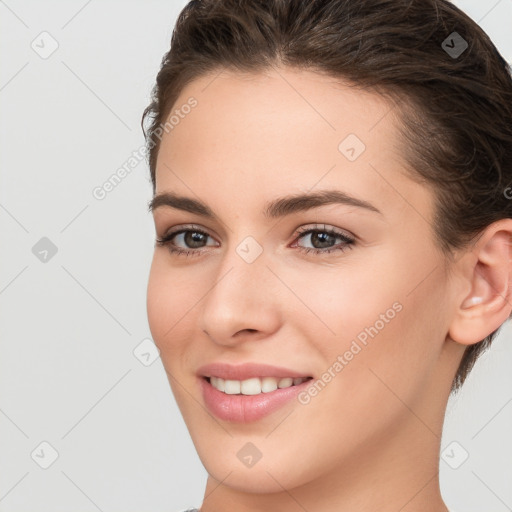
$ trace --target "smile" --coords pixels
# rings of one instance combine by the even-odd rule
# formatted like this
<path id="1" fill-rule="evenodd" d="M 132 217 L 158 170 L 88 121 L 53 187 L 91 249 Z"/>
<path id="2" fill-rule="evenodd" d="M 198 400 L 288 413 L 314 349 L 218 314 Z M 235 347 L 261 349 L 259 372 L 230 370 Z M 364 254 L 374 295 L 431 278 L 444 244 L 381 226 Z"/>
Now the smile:
<path id="1" fill-rule="evenodd" d="M 268 393 L 276 390 L 298 385 L 312 378 L 310 377 L 295 378 L 289 377 L 282 378 L 274 377 L 256 377 L 247 379 L 242 381 L 238 380 L 228 380 L 218 377 L 212 376 L 208 378 L 211 385 L 216 389 L 227 394 L 257 395 L 263 393 Z"/>
<path id="2" fill-rule="evenodd" d="M 257 421 L 280 409 L 290 402 L 313 381 L 312 377 L 297 378 L 297 385 L 292 381 L 296 379 L 286 378 L 277 379 L 272 377 L 258 378 L 252 378 L 241 381 L 220 379 L 215 377 L 199 377 L 199 384 L 202 396 L 207 409 L 218 419 L 235 423 L 248 423 Z M 224 386 L 224 391 L 216 388 Z M 248 389 L 249 393 L 245 393 Z"/>

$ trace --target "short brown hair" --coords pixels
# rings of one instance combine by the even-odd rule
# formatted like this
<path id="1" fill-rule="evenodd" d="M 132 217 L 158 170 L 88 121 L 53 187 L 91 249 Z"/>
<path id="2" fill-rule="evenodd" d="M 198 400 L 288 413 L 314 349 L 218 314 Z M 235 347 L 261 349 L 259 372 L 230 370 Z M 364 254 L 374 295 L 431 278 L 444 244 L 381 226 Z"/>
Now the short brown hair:
<path id="1" fill-rule="evenodd" d="M 222 69 L 250 72 L 262 71 L 276 64 L 314 71 L 347 81 L 385 96 L 398 106 L 403 154 L 410 170 L 410 177 L 431 187 L 435 195 L 434 236 L 444 255 L 453 256 L 452 251 L 468 248 L 487 226 L 497 220 L 512 217 L 512 204 L 506 191 L 512 183 L 512 80 L 510 68 L 487 35 L 472 19 L 446 0 L 192 0 L 184 7 L 177 20 L 172 36 L 170 49 L 163 58 L 149 106 L 144 110 L 141 123 L 147 143 L 153 192 L 156 185 L 156 164 L 160 141 L 155 139 L 184 87 L 200 76 Z M 483 340 L 467 347 L 452 385 L 452 392 L 460 388 L 478 357 L 492 342 L 501 326 Z M 450 53 L 457 39 L 460 55 Z M 145 131 L 145 119 L 150 117 L 150 124 Z"/>

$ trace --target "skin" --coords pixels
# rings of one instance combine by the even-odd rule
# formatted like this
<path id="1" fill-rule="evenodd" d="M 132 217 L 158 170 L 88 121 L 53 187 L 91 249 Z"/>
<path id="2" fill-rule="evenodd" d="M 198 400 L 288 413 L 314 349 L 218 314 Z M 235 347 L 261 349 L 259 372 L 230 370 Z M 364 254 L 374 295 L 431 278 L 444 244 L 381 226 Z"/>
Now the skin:
<path id="1" fill-rule="evenodd" d="M 224 70 L 195 80 L 182 91 L 173 108 L 180 108 L 193 95 L 199 104 L 162 138 L 156 169 L 156 194 L 169 191 L 204 201 L 220 219 L 214 220 L 166 206 L 153 210 L 156 234 L 160 237 L 173 228 L 192 223 L 208 233 L 201 247 L 187 245 L 182 235 L 173 240 L 178 247 L 203 253 L 189 257 L 171 254 L 167 247 L 156 246 L 148 283 L 147 310 L 152 336 L 158 348 L 175 397 L 200 458 L 209 474 L 201 512 L 240 511 L 390 512 L 447 511 L 439 490 L 438 471 L 442 426 L 451 384 L 466 346 L 478 342 L 504 322 L 511 311 L 509 282 L 511 218 L 490 225 L 472 248 L 456 255 L 449 272 L 433 237 L 433 191 L 409 179 L 399 148 L 395 112 L 383 98 L 312 72 L 275 67 L 261 74 L 242 74 Z M 365 328 L 372 325 L 396 302 L 403 307 L 306 406 L 294 400 L 260 421 L 239 425 L 216 418 L 205 407 L 196 373 L 199 366 L 214 361 L 237 363 L 251 361 L 286 366 L 319 379 Z M 271 220 L 262 214 L 266 202 L 290 194 L 336 188 L 373 204 L 382 214 L 349 205 L 333 204 Z M 298 227 L 315 227 L 316 222 L 357 238 L 350 249 L 322 254 L 300 252 L 299 248 L 342 247 L 343 241 L 334 236 L 322 245 L 310 235 L 297 236 Z M 367 147 L 353 163 L 337 149 L 340 142 L 353 132 Z M 249 235 L 261 245 L 263 253 L 250 264 L 240 257 L 235 248 Z M 245 467 L 236 454 L 247 442 L 253 443 L 263 455 L 253 467 Z M 474 296 L 482 297 L 482 304 L 470 305 Z"/>

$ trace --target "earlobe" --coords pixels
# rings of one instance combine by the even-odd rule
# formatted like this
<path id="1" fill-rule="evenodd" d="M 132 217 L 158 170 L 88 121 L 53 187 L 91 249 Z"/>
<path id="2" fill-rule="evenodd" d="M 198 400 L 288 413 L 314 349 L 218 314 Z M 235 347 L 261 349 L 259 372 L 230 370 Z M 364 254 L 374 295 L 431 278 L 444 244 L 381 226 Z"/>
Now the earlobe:
<path id="1" fill-rule="evenodd" d="M 478 343 L 501 326 L 508 318 L 512 310 L 512 255 L 511 251 L 512 219 L 503 219 L 488 226 L 478 243 L 466 256 L 466 266 L 468 260 L 472 262 L 467 268 L 467 275 L 464 282 L 466 291 L 468 279 L 470 286 L 470 293 L 466 294 L 460 305 L 456 310 L 448 334 L 451 339 L 463 345 L 469 345 Z"/>

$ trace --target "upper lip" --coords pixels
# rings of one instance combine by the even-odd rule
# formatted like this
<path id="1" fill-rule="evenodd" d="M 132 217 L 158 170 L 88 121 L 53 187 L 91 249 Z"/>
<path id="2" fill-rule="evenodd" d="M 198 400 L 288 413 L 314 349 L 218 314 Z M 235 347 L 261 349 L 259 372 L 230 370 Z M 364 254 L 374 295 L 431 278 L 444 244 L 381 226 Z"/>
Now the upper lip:
<path id="1" fill-rule="evenodd" d="M 310 377 L 310 375 L 282 367 L 251 362 L 235 365 L 220 362 L 216 362 L 199 367 L 197 371 L 198 376 L 205 377 L 209 377 L 213 376 L 231 380 L 238 380 L 242 381 L 250 378 L 259 377 L 278 377 L 282 378 L 289 377 L 295 378 L 304 377 Z"/>

